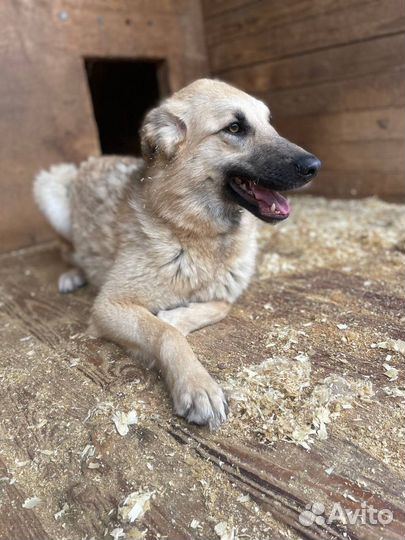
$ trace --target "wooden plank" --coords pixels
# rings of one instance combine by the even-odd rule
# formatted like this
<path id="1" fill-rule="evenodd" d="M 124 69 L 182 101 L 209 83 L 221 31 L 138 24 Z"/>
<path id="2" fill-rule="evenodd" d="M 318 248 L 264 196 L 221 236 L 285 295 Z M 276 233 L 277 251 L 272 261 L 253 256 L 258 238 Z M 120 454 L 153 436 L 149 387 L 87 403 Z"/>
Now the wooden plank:
<path id="1" fill-rule="evenodd" d="M 370 171 L 366 168 L 354 172 L 347 170 L 343 172 L 337 169 L 330 169 L 326 166 L 308 189 L 308 193 L 320 195 L 327 197 L 346 198 L 376 196 L 389 201 L 400 203 L 403 201 L 403 172 L 390 172 L 390 173 Z"/>
<path id="2" fill-rule="evenodd" d="M 1 148 L 2 174 L 4 185 L 0 218 L 0 245 L 2 251 L 7 251 L 18 245 L 28 245 L 50 237 L 49 228 L 35 206 L 32 197 L 32 181 L 35 174 L 41 169 L 55 163 L 66 161 L 79 161 L 87 156 L 99 153 L 98 138 L 85 79 L 84 80 L 82 60 L 54 54 L 28 52 L 21 49 L 18 53 L 12 54 L 2 68 L 2 81 L 0 96 L 0 110 L 8 112 L 0 117 L 0 132 L 7 135 Z M 60 82 L 63 81 L 65 94 L 61 94 Z M 27 80 L 30 80 L 30 94 L 26 90 Z M 52 76 L 48 76 L 50 66 L 53 62 Z"/>
<path id="3" fill-rule="evenodd" d="M 246 91 L 255 94 L 260 94 L 270 91 L 286 90 L 290 88 L 298 89 L 303 87 L 342 81 L 367 76 L 376 75 L 402 69 L 404 64 L 403 35 L 380 38 L 361 43 L 352 44 L 323 51 L 319 51 L 303 55 L 298 58 L 292 58 L 230 70 L 225 68 L 221 75 L 225 80 L 242 88 Z"/>
<path id="4" fill-rule="evenodd" d="M 203 11 L 206 18 L 214 17 L 227 11 L 233 11 L 233 10 L 246 5 L 250 3 L 256 3 L 258 0 L 202 0 Z"/>
<path id="5" fill-rule="evenodd" d="M 315 500 L 311 498 L 310 489 L 306 492 L 302 489 L 302 485 L 314 487 L 325 486 L 321 498 L 318 491 L 316 502 L 324 506 L 326 515 L 331 512 L 334 505 L 339 504 L 344 508 L 354 511 L 357 507 L 354 501 L 347 498 L 347 493 L 353 494 L 351 499 L 367 500 L 369 505 L 380 511 L 392 511 L 393 519 L 390 525 L 390 539 L 397 540 L 402 539 L 405 532 L 404 522 L 405 514 L 403 501 L 400 496 L 402 484 L 390 469 L 348 442 L 333 438 L 323 443 L 317 443 L 309 455 L 302 449 L 284 443 L 271 451 L 258 447 L 246 447 L 235 442 L 218 439 L 208 439 L 196 431 L 175 424 L 169 432 L 179 441 L 194 448 L 199 456 L 226 471 L 240 487 L 242 491 L 248 493 L 258 505 L 278 518 L 292 526 L 301 538 L 316 540 L 330 537 L 343 540 L 349 536 L 352 539 L 381 540 L 381 530 L 368 523 L 363 524 L 355 523 L 353 527 L 343 528 L 337 523 L 328 523 L 326 519 L 308 526 L 300 523 L 299 516 Z M 331 461 L 331 455 L 340 454 L 339 463 L 331 475 L 326 472 Z M 353 471 L 361 481 L 357 483 L 352 481 Z M 382 488 L 389 497 L 380 498 L 379 494 Z M 305 461 L 305 470 L 301 465 Z"/>
<path id="6" fill-rule="evenodd" d="M 369 402 L 356 403 L 328 428 L 329 440 L 316 442 L 308 451 L 286 442 L 261 443 L 251 428 L 254 424 L 238 417 L 232 401 L 233 416 L 217 435 L 173 419 L 170 401 L 156 374 L 144 370 L 113 345 L 83 336 L 94 291 L 85 287 L 73 295 L 58 295 L 55 280 L 64 267 L 55 248 L 46 246 L 0 256 L 1 299 L 0 304 L 0 356 L 2 379 L 0 435 L 2 459 L 7 476 L 13 479 L 22 499 L 38 495 L 43 503 L 29 512 L 16 503 L 8 521 L 0 520 L 0 539 L 17 540 L 30 536 L 21 533 L 21 523 L 32 523 L 32 537 L 57 538 L 107 537 L 114 528 L 122 526 L 128 538 L 136 532 L 118 518 L 117 508 L 129 493 L 139 490 L 156 492 L 149 511 L 135 525 L 141 530 L 148 529 L 147 540 L 161 536 L 172 538 L 218 538 L 213 527 L 221 521 L 232 522 L 241 537 L 286 539 L 293 537 L 328 540 L 339 538 L 392 540 L 403 534 L 398 429 L 401 412 L 396 398 L 388 397 L 382 389 L 388 384 L 381 365 L 387 351 L 369 347 L 372 340 L 402 337 L 403 290 L 399 272 L 401 261 L 389 246 L 383 250 L 366 243 L 368 237 L 351 235 L 344 239 L 359 256 L 350 259 L 351 271 L 336 249 L 323 244 L 313 232 L 346 219 L 333 202 L 322 220 L 318 217 L 313 229 L 307 230 L 314 217 L 295 225 L 296 229 L 264 229 L 260 241 L 265 256 L 272 253 L 296 267 L 298 271 L 263 276 L 261 262 L 254 283 L 223 322 L 189 336 L 193 348 L 215 377 L 225 384 L 247 367 L 261 362 L 274 352 L 266 346 L 269 330 L 306 329 L 293 350 L 283 350 L 283 355 L 294 356 L 298 350 L 310 351 L 313 374 L 312 385 L 331 374 L 371 380 L 377 395 Z M 361 501 L 393 511 L 394 521 L 382 529 L 378 527 L 320 523 L 305 528 L 298 516 L 308 503 L 321 502 L 328 513 L 335 502 L 355 511 Z M 350 208 L 356 221 L 360 209 L 370 204 L 367 216 L 361 215 L 370 238 L 382 229 L 391 239 L 402 211 L 398 207 L 365 202 Z M 135 407 L 140 419 L 124 438 L 115 432 L 111 418 L 113 410 L 127 411 Z M 326 247 L 332 256 L 331 267 L 307 268 L 308 260 L 323 254 Z M 312 212 L 305 199 L 292 201 L 295 208 L 303 207 L 301 218 Z M 342 331 L 335 326 L 339 322 L 348 323 L 348 343 L 342 343 Z M 94 459 L 82 459 L 81 453 L 89 444 L 95 447 Z M 68 509 L 59 520 L 53 517 L 67 503 Z M 189 526 L 194 519 L 200 522 L 197 532 Z M 395 354 L 391 364 L 400 367 L 400 358 Z M 307 242 L 312 242 L 313 255 L 305 251 Z"/>
<path id="7" fill-rule="evenodd" d="M 169 82 L 173 91 L 207 72 L 207 60 L 202 31 L 202 18 L 199 1 L 195 0 L 191 2 L 184 0 L 159 0 L 130 2 L 126 1 L 114 2 L 93 2 L 60 0 L 56 2 L 43 2 L 39 7 L 35 3 L 19 2 L 18 7 L 18 17 L 19 25 L 29 28 L 30 43 L 38 49 L 47 48 L 50 41 L 55 47 L 63 50 L 64 54 L 78 56 L 166 60 L 171 64 L 179 63 L 178 71 L 171 81 L 171 72 L 169 68 Z M 184 34 L 187 27 L 194 40 Z"/>
<path id="8" fill-rule="evenodd" d="M 326 142 L 319 139 L 307 142 L 305 132 L 294 140 L 317 155 L 322 160 L 323 166 L 322 171 L 313 184 L 312 188 L 314 193 L 323 194 L 330 196 L 343 197 L 375 195 L 385 197 L 392 197 L 399 201 L 403 192 L 403 178 L 404 158 L 402 150 L 404 142 L 394 140 L 343 142 Z"/>
<path id="9" fill-rule="evenodd" d="M 349 111 L 362 111 L 380 108 L 403 107 L 404 101 L 404 69 L 400 68 L 369 75 L 348 79 L 342 79 L 334 81 L 300 87 L 275 90 L 270 89 L 262 94 L 256 94 L 259 98 L 267 102 L 272 111 L 274 119 L 292 117 L 296 115 L 317 115 Z"/>
<path id="10" fill-rule="evenodd" d="M 385 140 L 377 141 L 359 141 L 355 144 L 347 142 L 338 142 L 334 143 L 318 139 L 309 145 L 306 142 L 305 134 L 301 134 L 303 135 L 295 141 L 299 144 L 303 144 L 304 138 L 306 146 L 323 160 L 326 169 L 338 171 L 343 174 L 353 172 L 361 172 L 363 171 L 379 173 L 385 177 L 393 173 L 401 173 L 404 167 L 403 142 L 397 140 L 389 141 Z"/>
<path id="11" fill-rule="evenodd" d="M 79 162 L 89 156 L 100 154 L 100 149 L 83 62 L 84 56 L 162 60 L 166 60 L 164 93 L 175 90 L 208 71 L 199 2 L 182 0 L 144 0 L 115 2 L 103 0 L 91 2 L 67 0 L 33 2 L 8 0 L 0 5 L 0 21 L 3 29 L 0 38 L 0 63 L 2 78 L 0 89 L 0 131 L 3 141 L 0 150 L 1 171 L 3 186 L 0 219 L 0 252 L 50 239 L 53 234 L 34 204 L 31 193 L 33 176 L 41 169 L 58 162 Z"/>
<path id="12" fill-rule="evenodd" d="M 315 2 L 308 2 L 308 7 L 301 20 L 285 12 L 286 3 L 263 2 L 263 10 L 258 10 L 256 5 L 248 6 L 252 11 L 252 16 L 246 19 L 247 34 L 240 30 L 241 15 L 229 12 L 224 15 L 224 20 L 228 17 L 237 17 L 237 23 L 231 26 L 231 36 L 225 41 L 210 47 L 210 33 L 208 29 L 208 42 L 211 66 L 214 72 L 295 55 L 315 50 L 319 50 L 396 33 L 403 32 L 403 3 L 398 0 L 390 0 L 383 5 L 377 0 L 353 3 L 349 0 L 328 3 L 331 9 L 325 9 L 325 2 L 319 0 Z M 282 22 L 272 25 L 273 9 L 274 5 L 282 6 Z M 213 19 L 212 25 L 217 21 L 219 26 L 218 35 L 222 36 L 224 32 L 222 20 Z M 292 0 L 291 4 L 301 9 L 301 4 Z M 239 46 L 242 38 L 244 47 Z"/>
<path id="13" fill-rule="evenodd" d="M 348 0 L 326 0 L 320 1 L 302 0 L 298 2 L 294 0 L 287 0 L 282 2 L 258 0 L 248 3 L 235 4 L 233 9 L 228 9 L 220 13 L 216 13 L 216 17 L 209 23 L 207 34 L 207 42 L 209 47 L 213 47 L 220 43 L 230 41 L 268 30 L 272 31 L 274 27 L 287 25 L 293 21 L 306 24 L 310 18 L 338 10 L 348 10 Z"/>
<path id="14" fill-rule="evenodd" d="M 311 185 L 307 192 L 333 197 L 361 197 L 374 195 L 401 202 L 403 192 L 403 176 L 404 158 L 402 150 L 404 141 L 387 139 L 373 140 L 359 139 L 355 141 L 349 141 L 341 142 L 343 137 L 337 134 L 330 140 L 322 139 L 322 131 L 317 131 L 317 123 L 315 118 L 311 129 L 307 131 L 296 128 L 289 129 L 291 120 L 287 119 L 284 123 L 280 122 L 280 132 L 320 158 L 322 162 L 322 169 L 318 176 Z M 403 117 L 399 117 L 400 123 Z M 275 122 L 277 129 L 279 124 Z"/>
<path id="15" fill-rule="evenodd" d="M 305 144 L 324 142 L 332 143 L 337 142 L 350 142 L 393 141 L 402 141 L 405 127 L 402 108 L 376 108 L 376 109 L 325 114 L 303 115 L 298 112 L 294 118 L 289 117 L 285 118 L 281 117 L 273 122 L 275 126 L 283 135 L 292 140 L 305 140 Z"/>

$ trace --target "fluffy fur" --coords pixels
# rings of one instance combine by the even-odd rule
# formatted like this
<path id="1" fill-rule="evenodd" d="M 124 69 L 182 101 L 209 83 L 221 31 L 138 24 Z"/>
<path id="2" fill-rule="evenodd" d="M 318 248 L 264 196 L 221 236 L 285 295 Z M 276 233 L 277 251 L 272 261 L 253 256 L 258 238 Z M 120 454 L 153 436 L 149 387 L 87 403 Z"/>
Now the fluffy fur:
<path id="1" fill-rule="evenodd" d="M 230 191 L 228 181 L 235 167 L 252 175 L 254 184 L 288 181 L 289 186 L 304 182 L 293 167 L 296 159 L 309 156 L 302 149 L 281 138 L 270 124 L 268 108 L 260 101 L 224 83 L 210 80 L 199 80 L 177 93 L 147 115 L 141 131 L 143 159 L 112 157 L 91 158 L 77 169 L 70 165 L 54 167 L 36 177 L 34 192 L 38 204 L 56 230 L 72 243 L 71 260 L 79 271 L 63 275 L 60 288 L 65 292 L 83 284 L 85 278 L 100 289 L 94 304 L 91 325 L 92 332 L 111 340 L 148 359 L 163 374 L 173 400 L 175 412 L 193 422 L 216 428 L 227 418 L 227 403 L 222 390 L 197 359 L 185 337 L 188 333 L 224 318 L 233 303 L 248 285 L 254 270 L 256 251 L 256 220 L 246 203 Z M 236 136 L 226 127 L 235 120 L 244 117 L 247 129 Z M 260 160 L 252 159 L 259 147 L 263 154 Z"/>
<path id="2" fill-rule="evenodd" d="M 56 231 L 67 240 L 71 240 L 71 215 L 69 190 L 71 182 L 77 176 L 77 169 L 75 165 L 71 164 L 63 164 L 52 166 L 49 171 L 41 171 L 35 178 L 33 191 L 35 200 L 39 207 Z"/>

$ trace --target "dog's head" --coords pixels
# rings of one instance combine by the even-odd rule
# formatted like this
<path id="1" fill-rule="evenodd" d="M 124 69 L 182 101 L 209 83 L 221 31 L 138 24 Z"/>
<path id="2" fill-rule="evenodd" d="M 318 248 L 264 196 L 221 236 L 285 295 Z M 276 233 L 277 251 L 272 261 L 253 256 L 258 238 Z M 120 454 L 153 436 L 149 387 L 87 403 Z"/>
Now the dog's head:
<path id="1" fill-rule="evenodd" d="M 309 182 L 317 173 L 321 165 L 318 158 L 280 136 L 272 126 L 269 109 L 264 103 L 229 85 L 215 80 L 204 79 L 193 82 L 146 115 L 141 134 L 143 157 L 156 176 L 164 172 L 164 185 L 153 185 L 155 193 L 176 202 L 176 212 L 181 210 L 181 199 L 185 200 L 187 205 L 201 212 L 201 208 L 212 217 L 233 216 L 238 207 L 243 207 L 265 222 L 277 222 L 288 217 L 291 208 L 286 198 L 280 193 L 300 187 Z"/>

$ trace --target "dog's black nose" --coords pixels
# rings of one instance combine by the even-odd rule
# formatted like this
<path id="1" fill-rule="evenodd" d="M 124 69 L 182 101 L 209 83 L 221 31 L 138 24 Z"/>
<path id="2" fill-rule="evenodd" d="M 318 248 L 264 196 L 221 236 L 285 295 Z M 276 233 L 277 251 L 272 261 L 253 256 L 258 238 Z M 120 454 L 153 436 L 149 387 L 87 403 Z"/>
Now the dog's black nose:
<path id="1" fill-rule="evenodd" d="M 309 179 L 315 176 L 318 172 L 321 166 L 321 162 L 316 156 L 312 155 L 307 155 L 303 157 L 298 159 L 295 163 L 295 167 L 299 175 L 304 178 Z"/>

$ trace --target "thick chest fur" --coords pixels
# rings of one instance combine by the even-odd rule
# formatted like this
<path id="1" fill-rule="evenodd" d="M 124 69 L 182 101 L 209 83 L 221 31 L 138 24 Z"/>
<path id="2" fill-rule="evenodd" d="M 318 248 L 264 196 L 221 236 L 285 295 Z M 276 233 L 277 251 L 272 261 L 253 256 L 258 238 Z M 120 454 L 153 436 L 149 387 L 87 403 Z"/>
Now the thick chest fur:
<path id="1" fill-rule="evenodd" d="M 254 218 L 250 219 L 235 234 L 214 239 L 203 239 L 197 242 L 176 242 L 162 231 L 152 239 L 133 238 L 133 243 L 122 250 L 110 273 L 105 287 L 121 295 L 130 297 L 153 312 L 165 309 L 169 309 L 192 302 L 204 302 L 212 300 L 223 300 L 233 303 L 248 285 L 254 271 L 256 252 L 256 234 Z"/>
<path id="2" fill-rule="evenodd" d="M 207 244 L 207 250 L 195 250 L 185 251 L 176 269 L 179 288 L 179 293 L 188 291 L 191 301 L 207 301 L 215 299 L 223 299 L 233 303 L 247 286 L 254 271 L 256 251 L 256 244 L 255 231 L 248 238 L 239 239 L 230 246 L 226 246 L 219 242 L 214 246 Z"/>
<path id="3" fill-rule="evenodd" d="M 224 300 L 233 303 L 248 285 L 254 271 L 257 247 L 256 240 L 256 229 L 254 221 L 250 217 L 236 233 L 214 239 L 209 239 L 190 245 L 182 246 L 168 264 L 161 266 L 157 272 L 158 290 L 176 303 L 199 302 L 214 300 Z M 173 306 L 164 306 L 166 309 Z"/>

